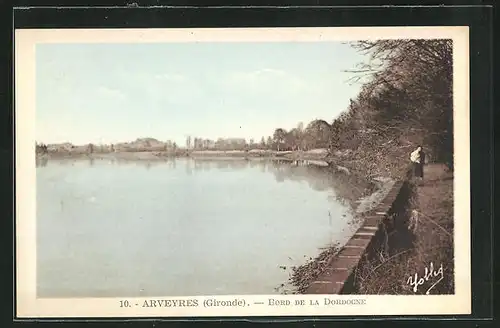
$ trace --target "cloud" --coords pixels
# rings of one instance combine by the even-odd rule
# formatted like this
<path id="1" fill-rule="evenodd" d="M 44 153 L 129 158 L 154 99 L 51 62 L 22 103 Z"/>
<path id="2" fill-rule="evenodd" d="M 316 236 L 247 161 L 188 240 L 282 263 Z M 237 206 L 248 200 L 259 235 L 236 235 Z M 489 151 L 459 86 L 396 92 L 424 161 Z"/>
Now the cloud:
<path id="1" fill-rule="evenodd" d="M 100 86 L 97 90 L 98 94 L 100 94 L 102 96 L 116 100 L 124 100 L 126 99 L 126 95 L 121 91 L 117 89 L 112 88 L 105 86 Z"/>
<path id="2" fill-rule="evenodd" d="M 247 89 L 247 91 L 266 92 L 270 90 L 278 90 L 282 89 L 284 91 L 297 91 L 301 89 L 305 86 L 305 83 L 298 77 L 285 71 L 271 68 L 266 68 L 248 72 L 234 72 L 230 74 L 227 79 L 228 85 Z"/>
<path id="3" fill-rule="evenodd" d="M 149 97 L 158 99 L 158 101 L 163 101 L 171 105 L 183 105 L 190 104 L 204 95 L 204 90 L 202 81 L 190 77 L 185 75 L 174 73 L 163 73 L 154 75 L 154 80 L 147 83 L 145 83 L 146 92 Z"/>
<path id="4" fill-rule="evenodd" d="M 178 83 L 187 82 L 188 80 L 189 79 L 185 76 L 180 74 L 170 73 L 165 73 L 163 74 L 159 74 L 155 75 L 155 79 L 166 82 L 171 82 Z"/>

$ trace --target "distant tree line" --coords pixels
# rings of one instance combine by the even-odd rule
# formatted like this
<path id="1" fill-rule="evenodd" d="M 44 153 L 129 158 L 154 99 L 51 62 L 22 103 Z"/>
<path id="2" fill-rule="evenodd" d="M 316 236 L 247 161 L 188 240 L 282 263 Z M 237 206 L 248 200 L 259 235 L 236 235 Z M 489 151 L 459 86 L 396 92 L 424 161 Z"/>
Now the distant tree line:
<path id="1" fill-rule="evenodd" d="M 255 139 L 246 140 L 242 138 L 220 138 L 214 140 L 188 136 L 186 139 L 186 148 L 196 150 L 234 150 L 257 149 L 264 149 L 281 151 L 290 150 L 306 150 L 318 148 L 329 148 L 331 145 L 330 130 L 330 126 L 326 121 L 320 120 L 313 120 L 304 130 L 303 123 L 299 123 L 297 127 L 293 128 L 288 131 L 283 128 L 276 128 L 272 136 L 262 137 L 260 141 L 256 143 Z"/>
<path id="2" fill-rule="evenodd" d="M 48 151 L 47 145 L 46 145 L 42 143 L 37 143 L 36 141 L 35 146 L 37 155 L 38 154 L 43 153 L 47 153 Z"/>

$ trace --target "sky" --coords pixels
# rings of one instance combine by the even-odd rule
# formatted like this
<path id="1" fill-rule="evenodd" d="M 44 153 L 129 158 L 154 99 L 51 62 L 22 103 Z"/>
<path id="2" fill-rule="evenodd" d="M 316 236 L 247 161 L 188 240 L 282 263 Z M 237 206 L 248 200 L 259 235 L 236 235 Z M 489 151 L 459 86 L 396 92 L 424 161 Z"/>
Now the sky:
<path id="1" fill-rule="evenodd" d="M 301 122 L 305 125 L 316 118 L 330 122 L 347 108 L 350 98 L 356 98 L 360 88 L 359 84 L 350 85 L 347 81 L 352 74 L 344 72 L 366 59 L 348 45 L 337 42 L 314 42 L 210 43 L 192 42 L 188 43 L 114 44 L 38 44 L 36 49 L 36 138 L 38 142 L 49 143 L 70 142 L 74 144 L 127 142 L 140 138 L 149 137 L 164 141 L 171 140 L 180 145 L 185 145 L 186 136 L 209 138 L 232 137 L 260 140 L 262 136 L 271 136 L 275 128 L 291 129 Z"/>

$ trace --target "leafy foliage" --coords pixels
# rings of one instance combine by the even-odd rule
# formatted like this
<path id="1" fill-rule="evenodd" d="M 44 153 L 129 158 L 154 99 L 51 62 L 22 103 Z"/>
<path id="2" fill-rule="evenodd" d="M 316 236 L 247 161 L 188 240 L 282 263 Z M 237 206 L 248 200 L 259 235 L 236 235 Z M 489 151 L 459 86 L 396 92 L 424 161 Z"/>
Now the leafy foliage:
<path id="1" fill-rule="evenodd" d="M 358 157 L 353 160 L 364 160 L 377 166 L 385 166 L 386 171 L 392 172 L 395 167 L 403 167 L 403 163 L 407 161 L 407 152 L 417 144 L 422 144 L 432 156 L 434 161 L 445 162 L 451 169 L 453 164 L 453 147 L 452 40 L 377 40 L 353 42 L 352 46 L 368 56 L 368 62 L 361 64 L 351 72 L 355 74 L 350 82 L 364 82 L 362 89 L 356 100 L 352 100 L 347 111 L 337 124 L 334 120 L 334 145 L 339 148 L 349 148 L 355 150 Z"/>
<path id="2" fill-rule="evenodd" d="M 279 150 L 305 150 L 317 148 L 328 148 L 332 153 L 349 151 L 350 157 L 342 159 L 361 171 L 371 174 L 399 175 L 405 173 L 409 153 L 420 143 L 434 161 L 446 163 L 451 170 L 453 166 L 453 93 L 452 40 L 409 40 L 381 40 L 352 42 L 351 46 L 366 55 L 366 60 L 350 71 L 353 75 L 349 82 L 363 84 L 360 92 L 356 99 L 352 99 L 347 109 L 330 124 L 323 120 L 315 119 L 304 129 L 302 123 L 289 131 L 279 128 L 274 131 L 272 140 L 268 139 L 267 146 Z"/>

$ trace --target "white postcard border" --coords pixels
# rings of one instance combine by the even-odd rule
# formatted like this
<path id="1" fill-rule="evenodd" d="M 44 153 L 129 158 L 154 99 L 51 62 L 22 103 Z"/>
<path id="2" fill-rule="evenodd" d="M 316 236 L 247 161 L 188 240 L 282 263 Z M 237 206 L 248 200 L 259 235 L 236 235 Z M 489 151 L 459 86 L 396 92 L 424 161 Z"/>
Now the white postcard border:
<path id="1" fill-rule="evenodd" d="M 15 81 L 16 193 L 16 301 L 18 317 L 156 317 L 271 316 L 396 315 L 471 314 L 470 249 L 470 179 L 469 90 L 469 27 L 452 27 L 346 27 L 324 28 L 241 28 L 209 29 L 19 29 L 15 31 Z M 85 43 L 222 42 L 318 42 L 381 39 L 419 38 L 424 39 L 453 39 L 454 69 L 454 147 L 455 165 L 454 188 L 455 239 L 455 295 L 398 296 L 346 295 L 259 295 L 123 298 L 36 299 L 36 193 L 35 146 L 35 57 L 36 45 L 42 43 Z M 207 306 L 211 300 L 244 303 L 236 306 Z M 289 301 L 291 305 L 269 306 L 269 299 Z M 145 303 L 151 304 L 151 300 L 159 300 L 160 307 L 144 307 Z M 184 305 L 198 303 L 198 306 L 170 306 L 184 299 Z"/>

